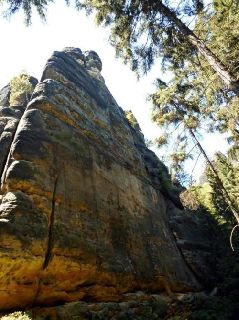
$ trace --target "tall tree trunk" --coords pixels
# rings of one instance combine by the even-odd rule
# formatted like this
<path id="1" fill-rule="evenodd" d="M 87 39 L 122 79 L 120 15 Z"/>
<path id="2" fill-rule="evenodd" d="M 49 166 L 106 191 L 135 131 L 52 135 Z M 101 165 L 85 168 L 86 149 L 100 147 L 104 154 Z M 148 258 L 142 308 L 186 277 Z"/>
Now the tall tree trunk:
<path id="1" fill-rule="evenodd" d="M 230 73 L 228 69 L 217 57 L 205 44 L 202 40 L 197 37 L 194 32 L 185 25 L 182 20 L 178 18 L 174 12 L 166 6 L 160 1 L 157 1 L 155 9 L 157 9 L 162 15 L 166 17 L 176 25 L 181 33 L 186 36 L 189 40 L 205 58 L 210 66 L 212 67 L 221 79 L 230 89 L 234 90 L 236 94 L 239 94 L 239 81 Z"/>
<path id="2" fill-rule="evenodd" d="M 195 134 L 192 129 L 189 129 L 190 134 L 193 139 L 196 143 L 200 151 L 203 155 L 207 163 L 210 167 L 218 183 L 219 187 L 222 191 L 225 199 L 227 203 L 237 222 L 237 225 L 239 225 L 239 215 L 235 209 L 234 208 L 233 202 L 230 197 L 230 196 L 227 191 L 223 184 L 222 180 L 221 180 L 217 171 L 213 164 L 208 157 L 205 151 L 195 135 Z"/>

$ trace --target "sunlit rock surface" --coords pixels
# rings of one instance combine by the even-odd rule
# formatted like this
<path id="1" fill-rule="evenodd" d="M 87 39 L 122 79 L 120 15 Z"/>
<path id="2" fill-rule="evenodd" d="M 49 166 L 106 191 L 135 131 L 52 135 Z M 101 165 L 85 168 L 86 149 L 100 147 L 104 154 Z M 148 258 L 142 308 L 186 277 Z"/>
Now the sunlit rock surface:
<path id="1" fill-rule="evenodd" d="M 41 81 L 36 87 L 29 103 L 23 114 L 9 107 L 0 107 L 0 143 L 1 149 L 0 160 L 1 172 L 0 229 L 0 309 L 8 309 L 38 305 L 51 305 L 79 300 L 92 301 L 119 301 L 129 293 L 140 291 L 145 292 L 157 292 L 165 291 L 169 296 L 173 292 L 198 291 L 202 288 L 200 282 L 201 269 L 207 268 L 204 260 L 200 258 L 200 250 L 207 251 L 207 245 L 201 248 L 201 238 L 197 237 L 192 248 L 190 248 L 194 232 L 201 233 L 198 225 L 194 222 L 182 232 L 183 227 L 177 227 L 177 221 L 182 220 L 188 221 L 180 207 L 179 196 L 166 188 L 168 176 L 167 169 L 146 146 L 141 131 L 132 127 L 108 90 L 100 73 L 102 66 L 101 60 L 94 51 L 83 53 L 77 48 L 67 48 L 61 52 L 55 52 L 47 62 Z M 185 240 L 188 245 L 186 249 L 195 255 L 185 254 L 180 246 L 185 244 Z"/>

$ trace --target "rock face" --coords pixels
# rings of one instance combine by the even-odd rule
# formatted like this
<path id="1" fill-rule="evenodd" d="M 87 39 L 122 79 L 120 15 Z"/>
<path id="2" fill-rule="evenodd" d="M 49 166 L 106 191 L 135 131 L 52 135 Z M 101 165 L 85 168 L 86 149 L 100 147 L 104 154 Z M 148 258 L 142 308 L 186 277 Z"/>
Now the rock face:
<path id="1" fill-rule="evenodd" d="M 11 86 L 9 84 L 0 90 L 0 152 L 0 177 L 2 177 L 5 166 L 9 156 L 9 151 L 17 129 L 18 124 L 22 116 L 28 102 L 26 96 L 21 100 L 22 104 L 17 105 L 19 106 L 10 107 Z M 30 77 L 29 80 L 33 88 L 35 87 L 38 81 L 34 77 Z"/>
<path id="2" fill-rule="evenodd" d="M 82 320 L 95 319 L 120 320 L 124 319 L 131 320 L 161 320 L 166 317 L 168 308 L 167 301 L 162 300 L 161 298 L 154 295 L 155 296 L 142 300 L 141 296 L 133 297 L 134 300 L 129 300 L 125 302 L 104 302 L 90 303 L 80 301 L 76 302 L 73 302 L 58 306 L 45 308 L 36 308 L 32 310 L 32 319 L 48 319 L 67 320 L 71 319 Z"/>
<path id="3" fill-rule="evenodd" d="M 1 153 L 0 157 L 1 175 L 0 236 L 0 309 L 6 309 L 37 305 L 50 305 L 78 300 L 93 301 L 126 301 L 128 293 L 140 291 L 151 292 L 168 292 L 199 291 L 202 287 L 198 280 L 200 276 L 200 268 L 207 267 L 204 260 L 200 259 L 200 250 L 209 250 L 200 246 L 201 238 L 196 239 L 192 250 L 199 258 L 193 260 L 189 254 L 185 256 L 179 244 L 191 243 L 194 231 L 178 232 L 176 220 L 185 216 L 183 211 L 179 209 L 178 197 L 165 187 L 168 182 L 167 169 L 145 145 L 142 133 L 131 126 L 123 112 L 109 92 L 100 73 L 102 65 L 97 53 L 90 51 L 83 54 L 80 49 L 68 48 L 61 52 L 54 52 L 45 67 L 41 81 L 36 87 L 29 103 L 22 116 L 15 110 L 3 107 L 0 111 Z M 198 226 L 195 222 L 191 227 L 198 231 Z"/>

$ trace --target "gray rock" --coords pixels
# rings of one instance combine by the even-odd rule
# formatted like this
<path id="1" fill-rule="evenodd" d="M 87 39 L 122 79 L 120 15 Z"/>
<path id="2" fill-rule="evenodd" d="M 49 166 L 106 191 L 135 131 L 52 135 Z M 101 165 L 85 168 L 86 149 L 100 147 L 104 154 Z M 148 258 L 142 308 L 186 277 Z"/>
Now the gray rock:
<path id="1" fill-rule="evenodd" d="M 7 85 L 0 90 L 0 106 L 7 107 L 9 106 L 10 92 L 10 86 L 9 84 Z"/>
<path id="2" fill-rule="evenodd" d="M 103 70 L 102 69 L 102 64 L 101 60 L 98 55 L 95 51 L 87 51 L 84 53 L 85 55 L 86 66 L 88 69 L 95 68 L 99 71 Z"/>
<path id="3" fill-rule="evenodd" d="M 184 244 L 190 241 L 188 229 L 179 240 L 176 236 L 171 222 L 177 214 L 183 215 L 177 193 L 167 188 L 169 177 L 167 169 L 146 146 L 141 132 L 131 126 L 99 75 L 101 63 L 96 53 L 90 51 L 83 56 L 79 49 L 67 48 L 62 52 L 55 52 L 47 62 L 41 81 L 36 87 L 30 102 L 21 119 L 11 142 L 6 149 L 2 173 L 2 203 L 0 209 L 0 229 L 0 264 L 3 275 L 0 280 L 0 309 L 14 308 L 37 304 L 45 305 L 79 300 L 110 301 L 119 301 L 126 293 L 141 292 L 157 292 L 166 291 L 169 296 L 174 292 L 200 291 L 202 287 L 194 270 L 189 265 L 189 254 L 186 259 L 179 245 L 182 239 Z M 8 128 L 8 132 L 12 132 L 12 126 L 7 117 L 3 117 L 2 122 Z M 191 253 L 197 246 L 199 237 L 195 242 Z M 199 228 L 196 224 L 192 224 L 191 228 Z M 203 263 L 199 258 L 196 264 Z M 185 215 L 185 224 L 189 221 Z"/>

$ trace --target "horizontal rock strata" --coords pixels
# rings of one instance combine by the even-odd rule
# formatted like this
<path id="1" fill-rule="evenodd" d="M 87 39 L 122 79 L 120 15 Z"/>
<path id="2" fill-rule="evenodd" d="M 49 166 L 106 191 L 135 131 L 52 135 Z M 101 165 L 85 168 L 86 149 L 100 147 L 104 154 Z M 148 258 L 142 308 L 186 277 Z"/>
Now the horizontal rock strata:
<path id="1" fill-rule="evenodd" d="M 50 305 L 79 300 L 92 301 L 120 301 L 124 294 L 137 291 L 158 292 L 163 291 L 170 292 L 196 291 L 201 289 L 196 273 L 196 268 L 192 268 L 177 243 L 170 221 L 176 222 L 173 210 L 182 213 L 175 205 L 179 205 L 178 198 L 165 188 L 168 177 L 167 169 L 145 145 L 142 133 L 132 127 L 123 112 L 109 92 L 100 73 L 102 65 L 96 53 L 91 51 L 83 54 L 79 49 L 67 48 L 61 52 L 54 52 L 45 67 L 41 81 L 36 87 L 32 97 L 17 127 L 16 110 L 1 108 L 0 115 L 5 117 L 0 124 L 1 141 L 8 138 L 1 163 L 0 248 L 0 309 L 8 309 L 36 305 Z M 10 112 L 9 117 L 5 112 Z"/>

